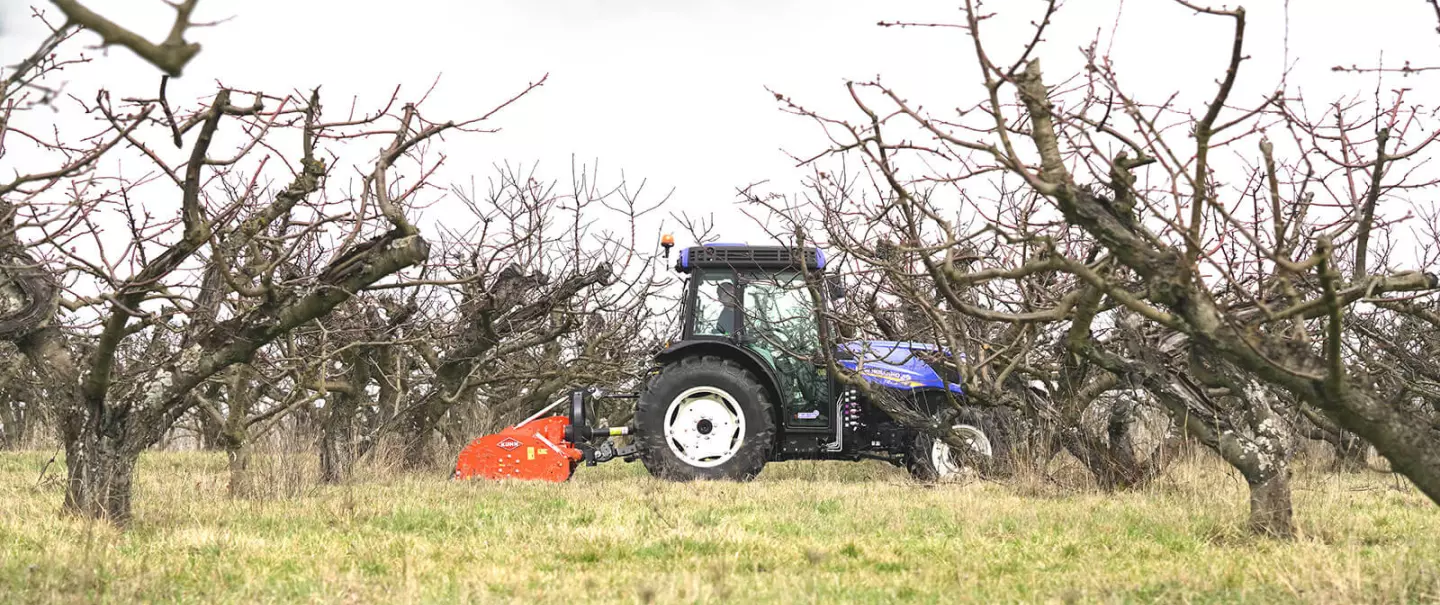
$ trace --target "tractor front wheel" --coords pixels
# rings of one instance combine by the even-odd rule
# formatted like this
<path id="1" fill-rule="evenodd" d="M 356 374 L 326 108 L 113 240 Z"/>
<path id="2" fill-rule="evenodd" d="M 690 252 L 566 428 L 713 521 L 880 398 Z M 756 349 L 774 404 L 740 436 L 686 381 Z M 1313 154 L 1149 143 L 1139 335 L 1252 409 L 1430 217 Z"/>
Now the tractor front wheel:
<path id="1" fill-rule="evenodd" d="M 997 446 L 984 428 L 990 423 L 984 423 L 984 417 L 972 410 L 949 410 L 942 412 L 941 423 L 950 425 L 951 432 L 969 445 L 962 450 L 953 447 L 948 443 L 922 431 L 915 438 L 906 459 L 907 467 L 914 479 L 924 482 L 951 481 L 970 473 L 983 475 L 989 472 L 995 461 Z"/>
<path id="2" fill-rule="evenodd" d="M 775 430 L 772 407 L 765 389 L 753 374 L 735 362 L 715 356 L 696 356 L 668 365 L 648 383 L 638 402 L 635 419 L 639 435 L 641 460 L 652 475 L 666 479 L 683 481 L 705 479 L 750 480 L 761 471 L 772 450 Z"/>

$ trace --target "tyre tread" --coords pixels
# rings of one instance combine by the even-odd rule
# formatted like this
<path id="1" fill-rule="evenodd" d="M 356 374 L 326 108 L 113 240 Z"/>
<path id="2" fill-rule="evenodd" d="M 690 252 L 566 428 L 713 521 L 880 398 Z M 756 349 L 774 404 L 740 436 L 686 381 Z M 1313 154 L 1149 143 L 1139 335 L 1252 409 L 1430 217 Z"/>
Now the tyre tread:
<path id="1" fill-rule="evenodd" d="M 747 481 L 758 475 L 770 457 L 774 446 L 775 426 L 773 407 L 765 387 L 753 373 L 733 360 L 713 355 L 695 355 L 666 365 L 648 381 L 638 402 L 635 415 L 637 427 L 650 418 L 658 419 L 654 426 L 640 428 L 640 459 L 652 475 L 664 479 L 678 481 L 717 479 Z M 724 376 L 745 387 L 741 393 L 731 393 L 746 413 L 747 433 L 740 451 L 727 462 L 712 468 L 693 467 L 682 462 L 672 454 L 664 440 L 661 424 L 671 401 L 665 397 L 646 397 L 653 392 L 663 392 L 696 384 L 695 373 Z M 753 432 L 747 427 L 758 422 L 758 430 Z"/>

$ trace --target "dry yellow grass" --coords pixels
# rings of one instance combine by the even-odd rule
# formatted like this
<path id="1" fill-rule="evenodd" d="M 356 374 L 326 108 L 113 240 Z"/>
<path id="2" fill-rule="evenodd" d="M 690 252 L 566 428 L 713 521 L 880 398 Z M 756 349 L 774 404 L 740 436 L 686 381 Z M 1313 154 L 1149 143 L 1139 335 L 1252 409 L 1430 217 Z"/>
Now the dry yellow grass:
<path id="1" fill-rule="evenodd" d="M 261 468 L 258 498 L 229 500 L 222 456 L 156 452 L 141 459 L 134 526 L 124 532 L 57 514 L 61 493 L 56 482 L 35 483 L 48 453 L 0 454 L 0 602 L 168 601 L 201 602 L 925 602 L 1163 601 L 1168 602 L 1411 602 L 1440 600 L 1440 509 L 1391 476 L 1298 473 L 1294 485 L 1300 539 L 1284 542 L 1246 536 L 1244 486 L 1212 462 L 1187 463 L 1148 490 L 1116 495 L 1065 489 L 1046 479 L 924 487 L 881 464 L 789 463 L 771 465 L 755 483 L 668 484 L 650 479 L 637 464 L 583 468 L 570 484 L 452 483 L 441 477 L 401 476 L 366 470 L 350 485 L 323 488 L 303 486 L 304 465 L 275 461 Z"/>

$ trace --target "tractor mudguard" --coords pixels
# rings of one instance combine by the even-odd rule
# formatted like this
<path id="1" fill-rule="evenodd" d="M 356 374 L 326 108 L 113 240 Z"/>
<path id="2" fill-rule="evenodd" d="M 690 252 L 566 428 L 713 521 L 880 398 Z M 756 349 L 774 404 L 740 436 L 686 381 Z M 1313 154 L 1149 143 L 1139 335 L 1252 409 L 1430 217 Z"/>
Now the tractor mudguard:
<path id="1" fill-rule="evenodd" d="M 755 352 L 727 340 L 694 339 L 678 341 L 671 343 L 655 355 L 655 361 L 660 364 L 667 364 L 684 357 L 703 355 L 711 355 L 734 360 L 753 373 L 760 381 L 773 401 L 783 401 L 778 390 L 779 378 L 774 368 Z"/>

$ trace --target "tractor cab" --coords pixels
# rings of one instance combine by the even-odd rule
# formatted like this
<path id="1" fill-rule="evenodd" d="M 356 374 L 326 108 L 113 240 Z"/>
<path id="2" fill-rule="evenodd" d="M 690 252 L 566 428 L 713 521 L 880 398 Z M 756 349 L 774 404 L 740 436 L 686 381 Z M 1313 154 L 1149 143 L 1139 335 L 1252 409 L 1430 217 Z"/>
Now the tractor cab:
<path id="1" fill-rule="evenodd" d="M 816 249 L 800 250 L 778 247 L 758 247 L 729 244 L 714 244 L 682 250 L 676 269 L 689 275 L 683 309 L 681 339 L 668 348 L 673 351 L 696 346 L 745 356 L 740 358 L 775 384 L 775 402 L 780 408 L 780 417 L 786 429 L 823 430 L 830 428 L 831 379 L 825 373 L 822 341 L 830 340 L 817 321 L 815 299 L 817 294 L 823 305 L 830 292 L 818 286 L 813 295 L 809 284 L 823 284 L 824 254 Z"/>

